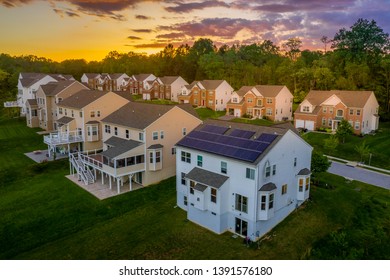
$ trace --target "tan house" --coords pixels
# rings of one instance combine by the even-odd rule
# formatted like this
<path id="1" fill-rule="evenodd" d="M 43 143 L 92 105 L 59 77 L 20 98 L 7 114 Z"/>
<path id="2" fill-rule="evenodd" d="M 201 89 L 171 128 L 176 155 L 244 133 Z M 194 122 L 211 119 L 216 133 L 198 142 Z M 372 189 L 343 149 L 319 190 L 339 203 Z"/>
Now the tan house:
<path id="1" fill-rule="evenodd" d="M 234 90 L 225 80 L 204 80 L 202 81 L 195 81 L 189 85 L 183 87 L 181 93 L 178 97 L 178 102 L 184 104 L 188 103 L 194 106 L 203 107 L 209 108 L 216 111 L 221 111 L 226 110 L 226 106 L 231 97 Z"/>
<path id="2" fill-rule="evenodd" d="M 116 73 L 112 74 L 102 73 L 103 74 L 95 73 L 84 73 L 81 78 L 81 82 L 86 85 L 91 89 L 103 91 L 117 91 L 124 90 L 122 86 L 124 80 L 129 78 L 128 74 L 122 73 Z"/>
<path id="3" fill-rule="evenodd" d="M 47 136 L 44 136 L 44 142 L 48 145 L 49 157 L 52 151 L 63 153 L 68 153 L 69 151 L 76 150 L 80 151 L 89 150 L 101 149 L 103 145 L 102 138 L 102 128 L 100 120 L 107 116 L 122 106 L 128 103 L 129 101 L 124 94 L 109 92 L 93 90 L 82 90 L 63 100 L 57 104 L 58 110 L 58 119 L 56 120 L 58 131 Z"/>
<path id="4" fill-rule="evenodd" d="M 144 89 L 147 88 L 147 84 L 155 80 L 156 76 L 152 74 L 136 74 L 138 75 L 133 75 L 128 78 L 124 78 L 120 86 L 121 90 L 129 92 L 133 95 L 143 94 Z"/>
<path id="5" fill-rule="evenodd" d="M 90 153 L 76 153 L 71 155 L 72 170 L 87 184 L 99 180 L 109 182 L 111 188 L 115 180 L 119 194 L 120 187 L 127 182 L 132 190 L 133 181 L 139 185 L 146 186 L 175 175 L 176 171 L 176 155 L 175 144 L 183 137 L 201 123 L 194 109 L 189 105 L 161 105 L 130 102 L 101 120 L 103 131 L 103 152 Z"/>
<path id="6" fill-rule="evenodd" d="M 292 119 L 292 108 L 293 96 L 286 86 L 278 85 L 258 85 L 256 86 L 244 86 L 232 94 L 231 98 L 227 105 L 227 115 L 230 115 L 238 117 L 248 116 L 254 118 L 261 118 L 265 117 L 273 121 L 284 121 Z"/>
<path id="7" fill-rule="evenodd" d="M 379 117 L 378 113 L 379 105 L 373 91 L 341 91 L 337 90 L 325 91 L 319 91 L 311 90 L 294 113 L 294 123 L 296 128 L 304 128 L 310 130 L 314 130 L 322 127 L 327 128 L 331 128 L 333 131 L 337 129 L 339 123 L 342 119 L 346 119 L 352 126 L 355 134 L 366 134 L 378 129 L 379 121 Z"/>
<path id="8" fill-rule="evenodd" d="M 27 126 L 33 128 L 33 127 L 37 127 L 39 126 L 38 111 L 38 107 L 37 100 L 35 99 L 27 99 L 25 103 L 25 113 Z"/>
<path id="9" fill-rule="evenodd" d="M 149 81 L 145 84 L 143 92 L 143 100 L 158 99 L 165 99 L 173 101 L 178 103 L 178 96 L 181 92 L 182 88 L 189 84 L 180 76 L 166 76 L 162 77 L 158 77 L 153 81 Z"/>
<path id="10" fill-rule="evenodd" d="M 57 122 L 56 124 L 58 108 L 57 107 L 57 103 L 71 96 L 81 90 L 89 89 L 86 86 L 77 81 L 65 80 L 66 81 L 52 82 L 45 85 L 41 85 L 36 93 L 36 97 L 38 108 L 37 116 L 39 121 L 37 125 L 38 126 L 45 130 L 57 130 Z"/>

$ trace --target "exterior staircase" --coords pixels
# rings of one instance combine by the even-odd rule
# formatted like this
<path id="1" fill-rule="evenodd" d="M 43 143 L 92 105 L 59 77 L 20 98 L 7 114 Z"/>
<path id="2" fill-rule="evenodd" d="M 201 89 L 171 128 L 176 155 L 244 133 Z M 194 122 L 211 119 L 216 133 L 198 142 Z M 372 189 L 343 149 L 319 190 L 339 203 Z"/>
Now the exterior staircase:
<path id="1" fill-rule="evenodd" d="M 89 168 L 84 163 L 80 158 L 78 154 L 70 154 L 70 161 L 72 165 L 77 171 L 78 174 L 83 182 L 87 185 L 95 182 L 95 179 L 93 174 Z"/>

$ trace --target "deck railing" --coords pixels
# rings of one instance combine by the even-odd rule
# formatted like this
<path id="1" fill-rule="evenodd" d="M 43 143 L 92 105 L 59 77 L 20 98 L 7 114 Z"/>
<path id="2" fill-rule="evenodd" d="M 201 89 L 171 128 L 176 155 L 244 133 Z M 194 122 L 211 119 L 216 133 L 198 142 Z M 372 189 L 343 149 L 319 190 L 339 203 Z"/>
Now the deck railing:
<path id="1" fill-rule="evenodd" d="M 83 138 L 82 134 L 78 131 L 71 131 L 67 132 L 59 132 L 51 133 L 47 136 L 44 136 L 44 143 L 48 144 L 49 145 L 53 145 L 75 143 L 82 142 Z"/>

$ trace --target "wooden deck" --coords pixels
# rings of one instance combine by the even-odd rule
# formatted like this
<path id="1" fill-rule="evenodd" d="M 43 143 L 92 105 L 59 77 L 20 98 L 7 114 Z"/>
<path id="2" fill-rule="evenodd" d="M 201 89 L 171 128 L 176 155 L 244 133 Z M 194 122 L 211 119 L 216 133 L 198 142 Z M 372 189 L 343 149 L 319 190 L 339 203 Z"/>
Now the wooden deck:
<path id="1" fill-rule="evenodd" d="M 66 177 L 77 185 L 90 193 L 96 197 L 101 200 L 115 196 L 125 193 L 130 192 L 130 188 L 128 182 L 121 186 L 120 187 L 120 193 L 117 192 L 117 186 L 116 182 L 112 181 L 112 189 L 110 189 L 109 184 L 108 178 L 104 178 L 105 184 L 101 184 L 101 178 L 100 173 L 97 177 L 97 179 L 94 184 L 85 185 L 83 181 L 78 181 L 77 174 L 73 175 L 67 175 Z M 132 191 L 139 189 L 144 187 L 134 182 L 132 182 Z"/>

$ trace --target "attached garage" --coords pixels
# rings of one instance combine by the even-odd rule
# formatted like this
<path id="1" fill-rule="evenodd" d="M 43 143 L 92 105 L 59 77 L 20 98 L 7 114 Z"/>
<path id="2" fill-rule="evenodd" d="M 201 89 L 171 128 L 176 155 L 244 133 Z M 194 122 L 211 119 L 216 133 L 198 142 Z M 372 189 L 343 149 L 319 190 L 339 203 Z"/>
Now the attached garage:
<path id="1" fill-rule="evenodd" d="M 306 128 L 308 130 L 314 130 L 314 121 L 304 120 L 296 120 L 296 124 L 295 127 L 298 128 Z"/>

